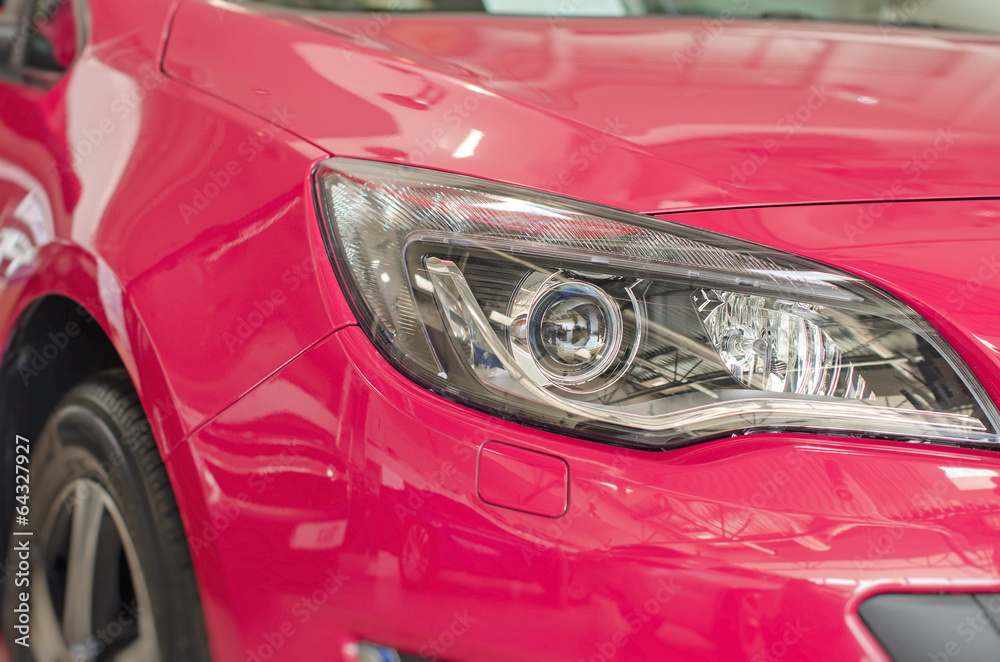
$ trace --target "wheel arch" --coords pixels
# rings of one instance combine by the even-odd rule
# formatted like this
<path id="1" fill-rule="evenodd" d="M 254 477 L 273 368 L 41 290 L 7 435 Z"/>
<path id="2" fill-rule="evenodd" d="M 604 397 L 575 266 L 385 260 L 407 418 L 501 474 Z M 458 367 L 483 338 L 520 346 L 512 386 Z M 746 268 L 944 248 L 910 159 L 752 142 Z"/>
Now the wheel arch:
<path id="1" fill-rule="evenodd" d="M 19 282 L 7 282 L 6 296 L 0 296 L 0 307 L 11 311 L 3 321 L 0 373 L 0 482 L 13 486 L 15 436 L 21 436 L 34 443 L 52 411 L 70 390 L 97 373 L 116 368 L 125 368 L 141 400 L 163 459 L 184 437 L 176 405 L 139 316 L 130 305 L 129 298 L 108 266 L 80 247 L 55 243 L 42 247 L 27 276 L 14 276 Z M 0 491 L 0 541 L 7 543 L 13 514 L 13 487 Z M 5 557 L 0 582 L 10 575 Z"/>

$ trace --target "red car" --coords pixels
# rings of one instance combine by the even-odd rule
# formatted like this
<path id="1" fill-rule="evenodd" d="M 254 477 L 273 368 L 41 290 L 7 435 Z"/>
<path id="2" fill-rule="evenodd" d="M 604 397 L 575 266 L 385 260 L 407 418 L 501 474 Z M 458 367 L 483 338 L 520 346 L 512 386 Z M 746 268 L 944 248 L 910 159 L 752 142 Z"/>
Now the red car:
<path id="1" fill-rule="evenodd" d="M 6 542 L 1 620 L 10 659 L 55 662 L 406 660 L 582 662 L 686 660 L 1000 660 L 1000 11 L 992 0 L 921 1 L 639 0 L 6 0 L 0 15 L 0 534 Z"/>

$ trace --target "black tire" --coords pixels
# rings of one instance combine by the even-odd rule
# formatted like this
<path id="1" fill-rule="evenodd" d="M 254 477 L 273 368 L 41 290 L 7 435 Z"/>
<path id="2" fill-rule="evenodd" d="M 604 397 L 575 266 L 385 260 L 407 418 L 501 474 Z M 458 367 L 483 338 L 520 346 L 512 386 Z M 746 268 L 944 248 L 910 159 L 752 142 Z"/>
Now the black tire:
<path id="1" fill-rule="evenodd" d="M 185 535 L 167 473 L 138 398 L 124 369 L 99 374 L 71 391 L 56 408 L 30 452 L 30 519 L 27 527 L 14 524 L 13 531 L 30 531 L 30 588 L 17 587 L 13 581 L 4 582 L 3 628 L 13 662 L 57 659 L 70 650 L 73 656 L 100 662 L 132 646 L 131 657 L 144 660 L 208 662 L 209 655 L 197 584 Z M 28 648 L 19 644 L 15 609 L 24 590 L 30 590 L 31 631 Z M 9 566 L 15 571 L 19 560 L 13 549 L 27 537 L 14 535 L 8 548 Z"/>

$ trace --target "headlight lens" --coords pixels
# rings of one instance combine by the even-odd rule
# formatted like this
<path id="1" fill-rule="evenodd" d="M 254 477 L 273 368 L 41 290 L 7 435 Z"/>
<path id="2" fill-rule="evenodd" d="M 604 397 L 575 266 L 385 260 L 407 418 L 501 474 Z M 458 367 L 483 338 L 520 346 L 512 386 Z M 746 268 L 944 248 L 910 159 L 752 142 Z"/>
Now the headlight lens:
<path id="1" fill-rule="evenodd" d="M 701 439 L 764 430 L 799 430 L 960 443 L 995 443 L 997 413 L 968 368 L 926 322 L 907 306 L 855 277 L 787 254 L 656 219 L 500 184 L 406 166 L 333 158 L 320 166 L 315 180 L 326 232 L 340 274 L 363 326 L 383 353 L 404 373 L 443 395 L 489 412 L 545 428 L 620 444 L 666 447 Z"/>

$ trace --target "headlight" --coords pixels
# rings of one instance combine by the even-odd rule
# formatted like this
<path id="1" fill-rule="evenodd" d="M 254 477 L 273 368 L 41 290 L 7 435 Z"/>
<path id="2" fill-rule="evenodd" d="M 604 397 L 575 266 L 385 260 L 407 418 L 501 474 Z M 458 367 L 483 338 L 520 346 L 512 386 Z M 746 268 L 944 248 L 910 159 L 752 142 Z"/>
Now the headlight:
<path id="1" fill-rule="evenodd" d="M 456 401 L 535 426 L 621 444 L 664 447 L 706 438 L 765 430 L 796 430 L 949 442 L 996 443 L 996 410 L 963 362 L 923 319 L 907 306 L 855 277 L 787 254 L 656 219 L 481 180 L 410 167 L 333 158 L 320 166 L 315 179 L 327 235 L 340 275 L 364 328 L 385 356 L 412 379 Z"/>

